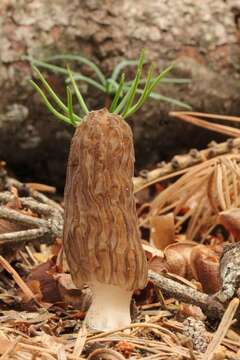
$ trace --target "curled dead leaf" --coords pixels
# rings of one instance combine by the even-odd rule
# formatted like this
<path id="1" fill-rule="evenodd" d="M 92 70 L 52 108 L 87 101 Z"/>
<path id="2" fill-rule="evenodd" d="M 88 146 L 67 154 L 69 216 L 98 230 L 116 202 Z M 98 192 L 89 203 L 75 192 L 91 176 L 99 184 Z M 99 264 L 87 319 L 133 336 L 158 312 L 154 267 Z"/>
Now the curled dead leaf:
<path id="1" fill-rule="evenodd" d="M 82 312 L 86 312 L 89 308 L 91 304 L 92 300 L 92 294 L 91 290 L 87 287 L 85 288 L 79 289 L 74 285 L 70 274 L 61 273 L 54 276 L 55 280 L 57 278 L 59 291 L 63 302 L 67 304 L 69 304 L 75 308 L 80 309 Z"/>
<path id="2" fill-rule="evenodd" d="M 56 271 L 55 267 L 55 263 L 53 259 L 52 259 L 34 268 L 29 275 L 27 279 L 27 284 L 36 296 L 38 300 L 43 302 L 52 303 L 58 302 L 62 300 L 61 295 L 59 291 L 58 282 L 55 280 L 53 275 Z"/>
<path id="3" fill-rule="evenodd" d="M 165 249 L 164 253 L 168 270 L 169 271 L 175 274 L 177 274 L 188 279 L 192 279 L 193 277 L 192 270 L 190 264 L 191 251 L 196 245 L 196 243 L 192 242 L 185 242 L 181 243 L 175 243 L 170 245 Z"/>
<path id="4" fill-rule="evenodd" d="M 148 265 L 149 269 L 157 273 L 160 273 L 169 271 L 168 265 L 167 264 L 166 259 L 158 256 L 154 256 L 149 260 Z"/>
<path id="5" fill-rule="evenodd" d="M 204 292 L 211 294 L 216 293 L 220 288 L 219 264 L 219 257 L 211 248 L 204 245 L 197 245 L 192 249 L 190 257 L 190 263 L 193 275 L 195 279 L 199 281 L 202 285 Z"/>
<path id="6" fill-rule="evenodd" d="M 236 241 L 239 241 L 240 239 L 240 209 L 238 208 L 234 208 L 227 210 L 220 213 L 218 218 L 218 222 L 224 226 L 233 236 Z"/>
<path id="7" fill-rule="evenodd" d="M 92 300 L 92 294 L 89 288 L 80 289 L 76 288 L 72 281 L 70 274 L 60 273 L 59 274 L 54 257 L 46 262 L 38 266 L 32 270 L 27 279 L 27 284 L 32 291 L 35 295 L 39 302 L 50 303 L 62 302 L 70 305 L 84 312 L 88 310 Z"/>

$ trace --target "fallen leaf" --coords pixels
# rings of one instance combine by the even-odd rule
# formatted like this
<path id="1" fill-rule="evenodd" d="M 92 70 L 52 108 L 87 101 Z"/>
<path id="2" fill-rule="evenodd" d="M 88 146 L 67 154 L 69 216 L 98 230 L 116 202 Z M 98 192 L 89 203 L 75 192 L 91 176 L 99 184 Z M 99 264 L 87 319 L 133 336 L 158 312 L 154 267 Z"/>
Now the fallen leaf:
<path id="1" fill-rule="evenodd" d="M 172 244 L 175 240 L 175 234 L 174 217 L 173 213 L 166 214 L 168 215 L 152 216 L 150 219 L 151 233 L 150 244 L 154 246 L 158 249 L 163 250 L 170 244 Z"/>

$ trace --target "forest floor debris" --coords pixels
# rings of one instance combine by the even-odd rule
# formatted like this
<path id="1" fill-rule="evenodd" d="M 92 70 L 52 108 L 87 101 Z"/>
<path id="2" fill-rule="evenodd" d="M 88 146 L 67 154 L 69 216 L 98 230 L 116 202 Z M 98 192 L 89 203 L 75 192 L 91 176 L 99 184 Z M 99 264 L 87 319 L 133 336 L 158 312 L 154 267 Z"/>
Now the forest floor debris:
<path id="1" fill-rule="evenodd" d="M 197 267 L 201 258 L 206 278 L 212 276 L 213 267 L 219 269 L 224 244 L 234 240 L 233 235 L 225 229 L 215 232 L 211 232 L 201 240 L 201 231 L 197 232 L 198 237 L 186 238 L 187 215 L 195 199 L 180 200 L 171 209 L 156 215 L 161 216 L 172 211 L 174 221 L 168 221 L 163 224 L 174 228 L 169 229 L 169 237 L 163 245 L 160 234 L 162 225 L 156 226 L 149 219 L 153 207 L 156 211 L 156 197 L 164 191 L 165 186 L 153 185 L 151 193 L 147 193 L 147 201 L 143 201 L 140 192 L 138 199 L 138 211 L 144 248 L 149 264 L 149 282 L 144 290 L 135 292 L 132 307 L 133 322 L 131 326 L 114 331 L 101 333 L 95 333 L 85 328 L 84 318 L 91 301 L 91 294 L 88 288 L 76 289 L 70 278 L 62 251 L 61 237 L 63 224 L 63 208 L 59 201 L 53 200 L 53 189 L 41 184 L 33 185 L 25 185 L 5 175 L 1 183 L 0 202 L 0 267 L 0 360 L 17 359 L 21 360 L 36 359 L 108 359 L 115 360 L 128 359 L 165 360 L 169 359 L 212 360 L 223 359 L 240 360 L 239 310 L 238 289 L 235 289 L 233 299 L 228 303 L 220 302 L 215 293 L 207 293 Z M 229 184 L 231 201 L 235 192 L 230 190 L 239 188 L 237 171 Z M 176 264 L 181 259 L 182 273 L 172 271 L 171 264 Z M 155 240 L 159 242 L 158 248 L 153 247 L 153 227 Z M 234 168 L 238 165 L 238 156 L 234 155 Z M 37 190 L 45 191 L 51 198 Z M 222 195 L 218 192 L 215 201 Z"/>

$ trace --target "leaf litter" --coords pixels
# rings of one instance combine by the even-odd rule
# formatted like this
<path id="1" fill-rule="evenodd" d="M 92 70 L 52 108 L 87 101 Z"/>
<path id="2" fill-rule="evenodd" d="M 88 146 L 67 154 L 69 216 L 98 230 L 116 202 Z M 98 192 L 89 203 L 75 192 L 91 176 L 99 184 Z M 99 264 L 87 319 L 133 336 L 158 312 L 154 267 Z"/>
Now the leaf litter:
<path id="1" fill-rule="evenodd" d="M 234 147 L 231 142 L 217 144 L 201 152 L 201 162 L 198 153 L 175 157 L 175 161 L 161 166 L 134 180 L 142 242 L 149 265 L 149 281 L 145 290 L 135 291 L 132 306 L 132 325 L 115 331 L 95 333 L 85 327 L 84 318 L 91 301 L 91 291 L 85 286 L 77 290 L 72 282 L 62 250 L 61 236 L 63 207 L 54 193 L 55 189 L 47 185 L 35 183 L 24 184 L 6 175 L 5 164 L 1 161 L 0 172 L 4 175 L 0 190 L 0 245 L 1 249 L 0 266 L 0 359 L 112 359 L 208 359 L 240 359 L 239 310 L 239 294 L 238 277 L 227 270 L 230 261 L 237 268 L 239 223 L 240 157 L 238 151 L 240 144 L 237 137 Z"/>

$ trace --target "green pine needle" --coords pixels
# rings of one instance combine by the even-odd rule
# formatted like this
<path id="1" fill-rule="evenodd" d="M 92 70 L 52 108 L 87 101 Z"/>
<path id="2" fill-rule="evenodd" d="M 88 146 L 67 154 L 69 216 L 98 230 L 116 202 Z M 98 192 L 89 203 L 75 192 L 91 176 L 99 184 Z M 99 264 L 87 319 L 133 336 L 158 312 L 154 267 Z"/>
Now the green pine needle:
<path id="1" fill-rule="evenodd" d="M 99 68 L 92 61 L 80 56 L 67 54 L 65 55 L 58 55 L 50 58 L 50 60 L 56 60 L 60 59 L 69 60 L 74 60 L 87 65 L 94 71 L 96 76 L 100 82 L 82 74 L 72 72 L 69 68 L 65 69 L 61 67 L 36 60 L 31 58 L 32 63 L 39 65 L 53 71 L 67 75 L 67 82 L 72 85 L 67 87 L 67 102 L 66 106 L 56 94 L 38 69 L 34 65 L 33 68 L 46 91 L 46 94 L 42 90 L 37 83 L 31 80 L 31 83 L 42 98 L 47 107 L 56 118 L 69 124 L 76 126 L 82 121 L 81 117 L 74 113 L 73 104 L 73 94 L 77 99 L 81 109 L 86 116 L 89 112 L 87 106 L 75 80 L 81 80 L 90 84 L 102 91 L 110 95 L 114 94 L 112 102 L 110 106 L 109 111 L 116 114 L 120 114 L 123 118 L 127 118 L 140 109 L 149 97 L 158 100 L 163 100 L 178 106 L 189 108 L 188 105 L 180 101 L 153 92 L 154 88 L 162 81 L 169 82 L 175 82 L 177 79 L 167 77 L 174 65 L 172 64 L 155 77 L 153 75 L 153 65 L 149 67 L 146 78 L 142 78 L 142 74 L 144 62 L 144 51 L 142 51 L 139 59 L 135 77 L 133 81 L 129 82 L 125 82 L 124 74 L 121 75 L 120 80 L 118 80 L 120 74 L 124 67 L 131 65 L 136 65 L 136 61 L 123 60 L 114 70 L 110 78 L 106 78 Z M 52 99 L 60 110 L 62 110 L 63 114 L 53 107 L 46 95 Z M 138 94 L 138 100 L 134 100 Z"/>
<path id="2" fill-rule="evenodd" d="M 38 77 L 41 81 L 45 88 L 47 92 L 50 96 L 55 102 L 59 107 L 61 109 L 66 113 L 68 113 L 68 109 L 65 105 L 55 93 L 51 87 L 45 79 L 39 70 L 34 66 L 33 65 L 33 69 L 35 73 L 36 73 Z M 78 118 L 78 116 L 76 120 L 80 120 Z"/>
<path id="3" fill-rule="evenodd" d="M 30 82 L 38 93 L 39 93 L 43 100 L 45 104 L 50 111 L 56 118 L 69 124 L 72 124 L 69 118 L 63 115 L 56 110 L 55 109 L 48 100 L 44 93 L 38 85 L 32 80 L 30 80 Z"/>
<path id="4" fill-rule="evenodd" d="M 69 67 L 67 68 L 69 77 L 74 89 L 76 95 L 80 106 L 85 114 L 88 114 L 89 112 L 89 111 L 85 102 L 80 92 L 78 87 L 77 86 L 72 74 L 72 73 L 69 68 Z"/>
<path id="5" fill-rule="evenodd" d="M 134 113 L 142 106 L 145 101 L 147 97 L 148 91 L 152 81 L 153 66 L 150 66 L 147 77 L 146 81 L 145 86 L 139 99 L 136 104 L 132 107 L 126 112 L 125 117 L 127 117 Z M 136 93 L 137 91 L 139 89 L 136 89 Z"/>
<path id="6" fill-rule="evenodd" d="M 122 74 L 120 82 L 115 94 L 115 95 L 109 110 L 110 112 L 114 112 L 117 106 L 119 100 L 122 94 L 122 90 L 124 86 L 125 74 Z"/>
<path id="7" fill-rule="evenodd" d="M 125 116 L 131 107 L 134 100 L 139 83 L 141 79 L 143 65 L 144 63 L 144 51 L 142 51 L 140 57 L 136 74 L 135 78 L 133 81 L 129 91 L 128 98 L 125 108 L 122 114 L 121 114 L 124 118 Z"/>
<path id="8" fill-rule="evenodd" d="M 67 98 L 68 112 L 69 118 L 72 124 L 73 125 L 77 124 L 76 123 L 74 119 L 73 107 L 72 98 L 72 94 L 71 90 L 69 86 L 67 86 Z"/>
<path id="9" fill-rule="evenodd" d="M 32 80 L 30 81 L 33 86 L 34 86 L 35 90 L 39 93 L 47 107 L 53 114 L 55 116 L 60 120 L 72 125 L 75 126 L 82 120 L 81 117 L 80 117 L 73 112 L 72 98 L 72 94 L 69 87 L 68 89 L 67 87 L 67 106 L 63 103 L 53 90 L 39 70 L 35 67 L 33 67 L 34 70 L 40 80 L 45 88 L 48 94 L 55 102 L 58 106 L 63 111 L 65 115 L 62 114 L 54 108 L 42 90 L 37 84 L 37 83 Z"/>

